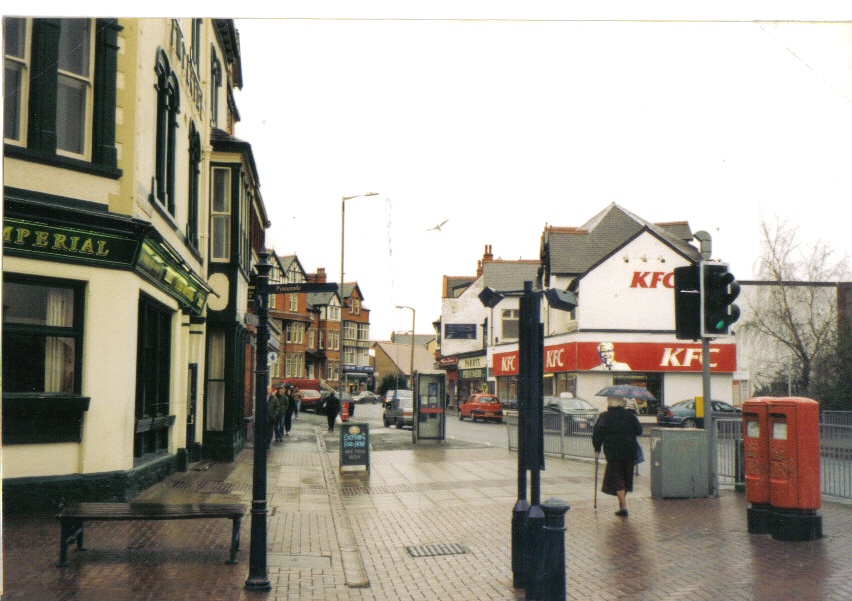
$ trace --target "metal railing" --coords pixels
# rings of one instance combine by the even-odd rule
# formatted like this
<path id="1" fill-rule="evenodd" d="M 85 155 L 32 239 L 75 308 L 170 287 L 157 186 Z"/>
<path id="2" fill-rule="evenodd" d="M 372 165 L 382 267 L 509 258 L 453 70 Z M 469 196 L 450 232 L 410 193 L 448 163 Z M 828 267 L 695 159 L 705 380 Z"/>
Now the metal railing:
<path id="1" fill-rule="evenodd" d="M 821 412 L 820 432 L 821 490 L 823 495 L 840 499 L 852 499 L 852 412 Z M 568 458 L 594 459 L 594 451 L 591 441 L 591 430 L 596 416 L 592 413 L 567 415 L 545 413 L 544 418 L 544 451 L 546 455 Z M 716 417 L 714 421 L 714 441 L 716 452 L 716 470 L 719 486 L 731 486 L 744 491 L 744 463 L 742 427 L 742 420 Z M 509 451 L 518 450 L 518 415 L 509 413 L 506 418 Z"/>

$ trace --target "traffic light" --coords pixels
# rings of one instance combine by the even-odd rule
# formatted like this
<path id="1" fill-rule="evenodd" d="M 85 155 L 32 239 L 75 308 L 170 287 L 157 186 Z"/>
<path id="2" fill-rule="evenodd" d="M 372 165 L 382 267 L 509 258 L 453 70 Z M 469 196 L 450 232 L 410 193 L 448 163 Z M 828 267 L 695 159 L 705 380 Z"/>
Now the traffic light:
<path id="1" fill-rule="evenodd" d="M 728 270 L 728 265 L 724 263 L 706 262 L 701 262 L 701 266 L 702 337 L 717 337 L 729 335 L 729 327 L 736 322 L 740 315 L 740 308 L 733 302 L 740 293 L 740 287 L 733 275 Z"/>
<path id="2" fill-rule="evenodd" d="M 698 264 L 674 268 L 675 314 L 676 338 L 680 340 L 698 340 L 702 337 L 701 318 L 701 299 L 700 268 Z"/>

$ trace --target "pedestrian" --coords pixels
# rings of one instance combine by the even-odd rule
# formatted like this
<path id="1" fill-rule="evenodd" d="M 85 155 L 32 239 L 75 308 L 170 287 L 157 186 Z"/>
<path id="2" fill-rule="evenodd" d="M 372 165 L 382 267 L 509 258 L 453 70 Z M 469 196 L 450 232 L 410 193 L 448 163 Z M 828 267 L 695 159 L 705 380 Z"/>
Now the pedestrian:
<path id="1" fill-rule="evenodd" d="M 295 387 L 288 383 L 285 387 L 285 407 L 284 405 L 282 416 L 284 435 L 289 437 L 292 426 L 292 417 L 295 411 L 296 403 L 294 395 Z"/>
<path id="2" fill-rule="evenodd" d="M 340 402 L 337 398 L 334 392 L 331 392 L 328 397 L 326 403 L 326 412 L 328 428 L 328 432 L 333 432 L 336 418 L 340 409 Z"/>
<path id="3" fill-rule="evenodd" d="M 606 466 L 601 489 L 601 493 L 617 496 L 620 509 L 614 513 L 618 516 L 628 517 L 626 494 L 633 491 L 633 477 L 638 443 L 637 438 L 642 432 L 642 427 L 635 412 L 627 411 L 625 399 L 618 397 L 607 397 L 608 409 L 599 416 L 594 426 L 592 440 L 596 456 L 603 450 L 606 460 Z"/>
<path id="4" fill-rule="evenodd" d="M 267 423 L 268 425 L 266 439 L 266 447 L 269 448 L 273 437 L 280 442 L 279 425 L 282 407 L 280 390 L 284 385 L 280 383 L 275 385 L 267 400 Z"/>
<path id="5" fill-rule="evenodd" d="M 295 404 L 295 409 L 294 413 L 295 419 L 299 419 L 301 410 L 301 392 L 298 387 L 294 386 L 293 397 Z"/>

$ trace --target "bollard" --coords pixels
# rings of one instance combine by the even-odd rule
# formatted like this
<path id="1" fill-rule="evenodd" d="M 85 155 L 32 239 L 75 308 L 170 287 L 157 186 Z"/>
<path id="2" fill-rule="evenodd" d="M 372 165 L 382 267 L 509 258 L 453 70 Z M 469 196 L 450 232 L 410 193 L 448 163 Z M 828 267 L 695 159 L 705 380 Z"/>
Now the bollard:
<path id="1" fill-rule="evenodd" d="M 565 554 L 565 514 L 571 507 L 560 499 L 550 498 L 541 505 L 544 515 L 544 523 L 540 534 L 541 542 L 538 560 L 535 566 L 532 586 L 528 590 L 528 599 L 542 601 L 564 601 L 566 597 Z"/>
<path id="2" fill-rule="evenodd" d="M 527 521 L 530 507 L 528 503 L 525 499 L 519 499 L 516 503 L 512 515 L 512 558 L 513 586 L 516 588 L 525 588 L 528 581 L 528 575 L 527 538 L 528 526 Z"/>
<path id="3" fill-rule="evenodd" d="M 527 593 L 527 599 L 538 599 L 534 594 L 538 580 L 537 576 L 539 568 L 543 560 L 543 531 L 545 520 L 545 515 L 541 505 L 536 504 L 531 506 L 528 514 L 526 539 L 527 550 L 526 557 L 527 563 L 525 572 L 526 576 L 524 586 Z"/>

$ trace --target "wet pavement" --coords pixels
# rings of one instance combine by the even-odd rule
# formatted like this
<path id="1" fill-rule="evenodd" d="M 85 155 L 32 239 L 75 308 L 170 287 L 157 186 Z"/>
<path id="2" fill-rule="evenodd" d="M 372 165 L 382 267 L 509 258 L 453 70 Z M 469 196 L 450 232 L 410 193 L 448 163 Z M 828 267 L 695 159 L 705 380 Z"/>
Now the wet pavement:
<path id="1" fill-rule="evenodd" d="M 284 443 L 274 443 L 268 454 L 267 566 L 270 592 L 245 591 L 249 570 L 253 448 L 246 448 L 233 463 L 198 463 L 147 490 L 136 499 L 172 502 L 242 502 L 246 507 L 238 565 L 227 565 L 231 521 L 93 522 L 86 525 L 86 552 L 69 551 L 69 567 L 57 569 L 59 526 L 53 515 L 4 518 L 4 600 L 139 600 L 322 600 L 525 599 L 525 590 L 512 588 L 510 515 L 517 496 L 517 455 L 503 449 L 459 441 L 411 443 L 411 432 L 371 427 L 370 471 L 360 466 L 339 468 L 338 434 L 327 433 L 323 418 L 304 414 Z M 823 502 L 823 538 L 815 541 L 785 542 L 747 532 L 745 494 L 723 489 L 718 499 L 652 499 L 647 462 L 642 465 L 626 518 L 615 517 L 616 499 L 601 494 L 594 509 L 594 463 L 548 457 L 541 481 L 541 499 L 560 498 L 572 506 L 565 517 L 567 599 L 598 600 L 632 599 L 747 600 L 852 600 L 852 504 Z"/>

